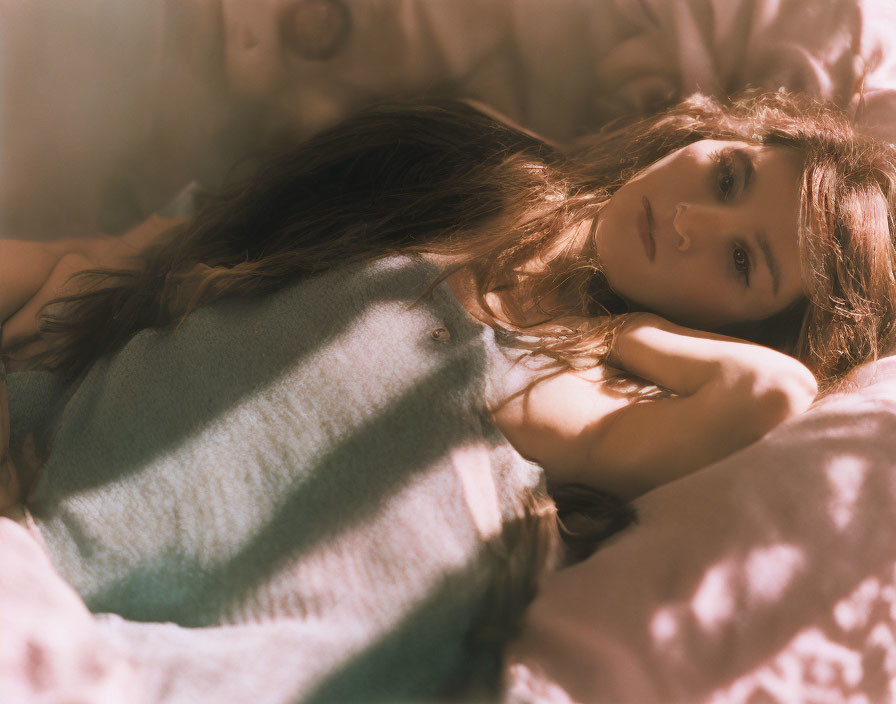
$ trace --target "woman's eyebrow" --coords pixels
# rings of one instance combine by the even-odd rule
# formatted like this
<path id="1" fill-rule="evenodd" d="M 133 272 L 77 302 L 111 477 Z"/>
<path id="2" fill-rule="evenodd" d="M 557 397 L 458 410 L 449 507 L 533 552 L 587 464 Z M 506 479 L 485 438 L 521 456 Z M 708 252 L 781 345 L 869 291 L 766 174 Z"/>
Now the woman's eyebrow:
<path id="1" fill-rule="evenodd" d="M 763 230 L 757 230 L 755 236 L 767 267 L 770 273 L 772 281 L 773 295 L 777 296 L 780 285 L 780 270 L 767 236 Z M 746 193 L 753 182 L 756 172 L 753 154 L 745 148 L 734 148 L 731 155 L 739 162 L 743 173 L 743 181 L 742 192 Z"/>
<path id="2" fill-rule="evenodd" d="M 766 265 L 771 275 L 773 288 L 773 294 L 777 297 L 780 283 L 780 270 L 778 266 L 777 261 L 774 255 L 765 232 L 761 230 L 757 230 L 755 236 L 763 255 Z"/>
<path id="3" fill-rule="evenodd" d="M 733 148 L 731 154 L 738 162 L 741 168 L 743 175 L 743 180 L 742 191 L 747 192 L 752 183 L 755 172 L 755 167 L 753 157 L 749 151 L 743 148 Z"/>

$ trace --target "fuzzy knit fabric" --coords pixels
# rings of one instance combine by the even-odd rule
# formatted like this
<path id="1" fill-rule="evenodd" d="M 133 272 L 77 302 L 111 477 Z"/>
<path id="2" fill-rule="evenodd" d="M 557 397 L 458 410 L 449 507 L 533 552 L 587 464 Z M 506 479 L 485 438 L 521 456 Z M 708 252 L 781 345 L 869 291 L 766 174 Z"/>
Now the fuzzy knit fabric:
<path id="1" fill-rule="evenodd" d="M 541 483 L 541 471 L 518 455 L 500 435 L 484 407 L 511 360 L 490 329 L 469 317 L 444 285 L 421 297 L 440 270 L 423 257 L 396 257 L 344 268 L 294 284 L 264 298 L 223 301 L 197 311 L 175 330 L 141 332 L 116 354 L 97 363 L 81 381 L 67 388 L 40 372 L 9 376 L 14 446 L 30 431 L 47 460 L 31 509 L 54 565 L 95 613 L 115 614 L 103 618 L 128 657 L 141 664 L 149 691 L 182 692 L 181 702 L 214 693 L 213 701 L 269 701 L 427 698 L 447 691 L 472 664 L 466 638 L 485 608 L 503 526 L 519 519 L 524 494 Z"/>

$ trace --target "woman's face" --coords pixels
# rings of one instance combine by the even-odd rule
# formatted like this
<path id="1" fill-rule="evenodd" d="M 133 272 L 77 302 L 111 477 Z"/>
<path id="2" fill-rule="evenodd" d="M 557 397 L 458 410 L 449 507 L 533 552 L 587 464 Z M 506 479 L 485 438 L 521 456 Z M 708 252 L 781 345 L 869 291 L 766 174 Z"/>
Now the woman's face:
<path id="1" fill-rule="evenodd" d="M 784 148 L 758 146 L 736 141 L 704 140 L 679 149 L 646 168 L 618 190 L 600 213 L 596 228 L 597 253 L 610 286 L 636 310 L 648 310 L 678 323 L 711 330 L 732 323 L 762 320 L 779 312 L 803 295 L 798 239 L 799 195 L 802 161 L 797 153 Z"/>

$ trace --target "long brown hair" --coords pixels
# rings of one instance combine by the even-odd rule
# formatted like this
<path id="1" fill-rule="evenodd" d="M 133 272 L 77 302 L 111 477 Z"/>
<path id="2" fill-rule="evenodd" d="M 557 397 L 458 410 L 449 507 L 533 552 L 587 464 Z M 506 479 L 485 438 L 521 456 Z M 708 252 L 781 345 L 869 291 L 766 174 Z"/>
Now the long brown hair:
<path id="1" fill-rule="evenodd" d="M 50 350 L 36 361 L 71 378 L 79 375 L 95 358 L 119 348 L 139 329 L 175 324 L 197 306 L 227 295 L 263 294 L 292 280 L 333 267 L 403 251 L 435 251 L 458 254 L 478 264 L 477 273 L 483 288 L 495 288 L 532 257 L 572 217 L 574 200 L 587 197 L 567 181 L 564 166 L 568 160 L 562 152 L 461 102 L 447 101 L 376 106 L 265 162 L 260 169 L 223 192 L 206 197 L 196 216 L 142 253 L 131 269 L 82 273 L 82 292 L 49 306 L 42 318 L 42 335 Z M 539 217 L 525 220 L 523 214 L 547 202 L 552 206 Z"/>
<path id="2" fill-rule="evenodd" d="M 894 148 L 857 133 L 840 111 L 806 97 L 781 92 L 749 95 L 724 104 L 698 95 L 659 115 L 608 130 L 561 149 L 459 101 L 378 105 L 267 161 L 256 173 L 206 200 L 195 217 L 143 253 L 132 269 L 84 273 L 82 292 L 49 306 L 42 318 L 42 336 L 50 349 L 35 361 L 71 378 L 83 372 L 94 359 L 121 346 L 139 329 L 174 324 L 197 306 L 227 295 L 265 293 L 293 279 L 343 264 L 403 251 L 433 251 L 461 255 L 459 265 L 472 269 L 480 297 L 492 290 L 509 290 L 507 313 L 524 318 L 523 301 L 561 300 L 561 304 L 542 308 L 543 322 L 571 316 L 600 316 L 584 329 L 545 326 L 528 346 L 568 363 L 584 356 L 592 363 L 603 361 L 610 333 L 626 304 L 609 289 L 588 246 L 556 250 L 557 237 L 591 221 L 618 188 L 640 170 L 680 147 L 705 138 L 735 139 L 793 149 L 803 156 L 800 244 L 809 296 L 771 320 L 725 330 L 788 351 L 809 366 L 824 389 L 835 385 L 850 370 L 893 343 L 896 297 L 893 213 L 896 173 Z M 546 264 L 534 272 L 524 265 L 538 257 Z"/>

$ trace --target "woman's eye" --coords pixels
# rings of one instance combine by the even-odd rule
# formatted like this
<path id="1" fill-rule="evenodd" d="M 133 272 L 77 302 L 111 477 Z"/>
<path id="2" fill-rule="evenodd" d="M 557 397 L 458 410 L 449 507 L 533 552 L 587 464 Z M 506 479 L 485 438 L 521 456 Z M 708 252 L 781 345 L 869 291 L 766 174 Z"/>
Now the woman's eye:
<path id="1" fill-rule="evenodd" d="M 729 200 L 736 194 L 737 186 L 737 173 L 732 156 L 726 152 L 718 152 L 712 156 L 716 164 L 716 184 L 719 197 L 723 202 Z"/>
<path id="2" fill-rule="evenodd" d="M 743 276 L 747 286 L 749 286 L 751 269 L 752 268 L 749 253 L 743 248 L 739 246 L 735 246 L 732 254 L 735 270 Z"/>

